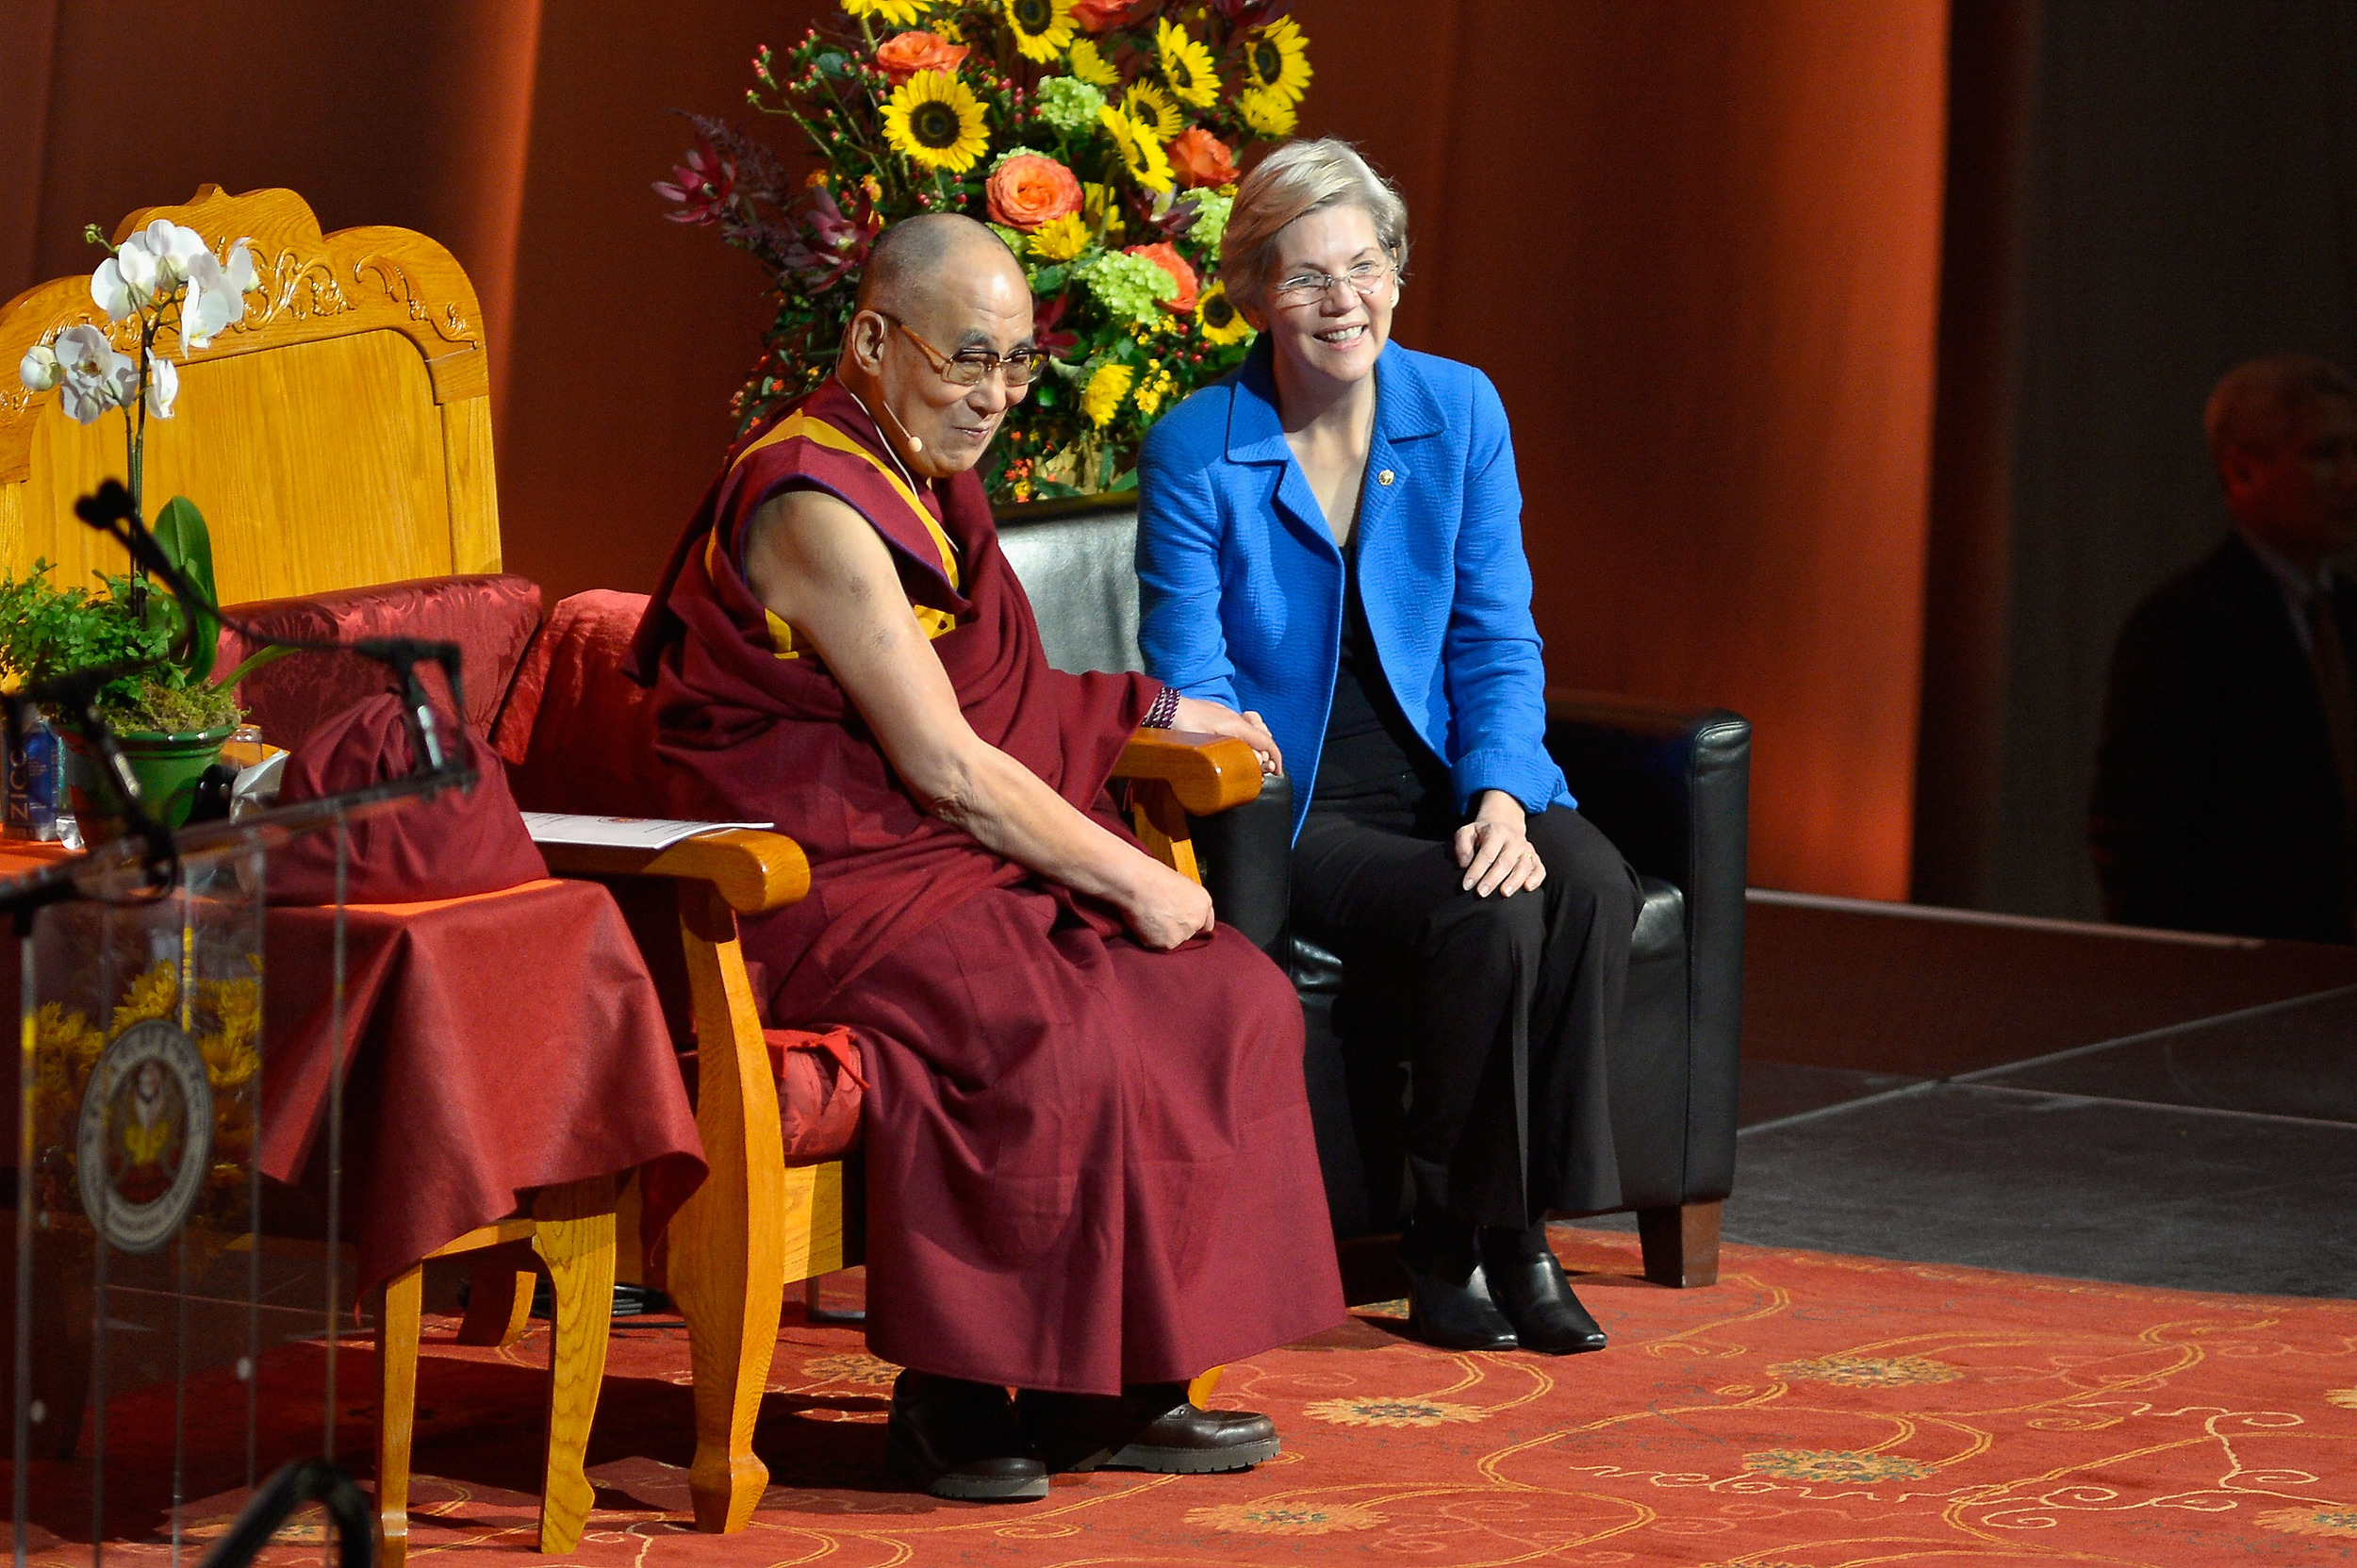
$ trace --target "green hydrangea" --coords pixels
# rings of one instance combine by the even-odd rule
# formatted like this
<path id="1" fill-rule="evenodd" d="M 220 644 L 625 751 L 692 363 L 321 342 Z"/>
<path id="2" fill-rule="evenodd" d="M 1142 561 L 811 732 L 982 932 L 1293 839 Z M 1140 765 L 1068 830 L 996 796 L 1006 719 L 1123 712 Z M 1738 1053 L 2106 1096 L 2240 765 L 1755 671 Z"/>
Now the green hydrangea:
<path id="1" fill-rule="evenodd" d="M 1210 190 L 1199 190 L 1194 193 L 1197 215 L 1195 223 L 1186 237 L 1208 256 L 1217 256 L 1233 204 L 1233 196 Z"/>
<path id="2" fill-rule="evenodd" d="M 1107 102 L 1099 89 L 1076 77 L 1060 75 L 1044 78 L 1036 91 L 1040 116 L 1065 136 L 1095 129 L 1099 124 L 1098 113 Z"/>
<path id="3" fill-rule="evenodd" d="M 1071 274 L 1080 282 L 1113 318 L 1125 322 L 1141 324 L 1154 322 L 1160 317 L 1159 302 L 1177 297 L 1178 284 L 1160 267 L 1142 257 L 1108 251 L 1076 264 Z"/>

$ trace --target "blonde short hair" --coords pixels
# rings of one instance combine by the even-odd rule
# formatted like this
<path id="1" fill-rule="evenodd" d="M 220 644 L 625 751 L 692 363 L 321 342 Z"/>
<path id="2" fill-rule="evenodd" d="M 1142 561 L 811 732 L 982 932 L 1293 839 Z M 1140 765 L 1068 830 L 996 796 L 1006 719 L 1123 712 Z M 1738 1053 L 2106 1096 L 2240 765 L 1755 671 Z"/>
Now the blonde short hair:
<path id="1" fill-rule="evenodd" d="M 1330 138 L 1289 142 L 1269 154 L 1240 183 L 1221 245 L 1221 275 L 1229 299 L 1240 305 L 1264 309 L 1269 272 L 1281 231 L 1300 218 L 1339 205 L 1355 205 L 1365 210 L 1396 273 L 1404 279 L 1408 261 L 1407 206 L 1397 191 L 1347 141 Z"/>

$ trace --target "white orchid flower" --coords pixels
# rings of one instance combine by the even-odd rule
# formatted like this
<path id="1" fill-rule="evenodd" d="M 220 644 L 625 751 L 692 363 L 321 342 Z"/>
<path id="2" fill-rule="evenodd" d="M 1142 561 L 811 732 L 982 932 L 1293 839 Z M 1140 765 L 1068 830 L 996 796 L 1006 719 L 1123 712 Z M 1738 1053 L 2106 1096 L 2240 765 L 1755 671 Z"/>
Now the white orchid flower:
<path id="1" fill-rule="evenodd" d="M 205 349 L 219 331 L 242 319 L 246 311 L 242 292 L 228 271 L 208 252 L 203 252 L 190 261 L 186 294 L 182 303 L 180 328 L 184 351 Z M 250 275 L 253 267 L 249 256 L 243 270 Z"/>
<path id="2" fill-rule="evenodd" d="M 54 354 L 59 364 L 62 376 L 94 377 L 104 373 L 116 351 L 104 334 L 95 325 L 80 324 L 60 332 L 55 340 Z"/>
<path id="3" fill-rule="evenodd" d="M 160 274 L 168 284 L 186 279 L 195 259 L 201 256 L 210 259 L 210 253 L 201 235 L 194 229 L 159 219 L 151 223 L 144 231 L 148 245 L 158 255 Z"/>
<path id="4" fill-rule="evenodd" d="M 229 249 L 223 269 L 231 288 L 241 295 L 259 288 L 257 266 L 251 252 L 251 237 L 240 237 Z"/>
<path id="5" fill-rule="evenodd" d="M 44 392 L 58 385 L 63 375 L 57 355 L 48 346 L 36 344 L 26 352 L 20 363 L 19 371 L 20 382 L 31 392 Z"/>
<path id="6" fill-rule="evenodd" d="M 56 339 L 56 353 L 60 371 L 61 404 L 70 417 L 86 425 L 93 422 L 107 410 L 124 405 L 138 396 L 137 362 L 118 352 L 95 326 L 82 325 L 67 329 Z"/>
<path id="7" fill-rule="evenodd" d="M 178 388 L 178 371 L 170 359 L 155 355 L 151 350 L 148 356 L 148 379 L 145 399 L 148 412 L 158 420 L 171 418 Z"/>
<path id="8" fill-rule="evenodd" d="M 200 234 L 191 228 L 159 219 L 128 236 L 117 252 L 95 269 L 91 283 L 92 300 L 115 321 L 148 305 L 157 296 L 168 295 L 187 278 L 197 256 L 210 257 Z"/>
<path id="9" fill-rule="evenodd" d="M 135 252 L 127 244 L 120 255 L 104 260 L 92 273 L 91 291 L 94 303 L 107 314 L 110 321 L 120 321 L 144 306 L 153 296 L 155 280 L 154 260 L 145 251 Z"/>

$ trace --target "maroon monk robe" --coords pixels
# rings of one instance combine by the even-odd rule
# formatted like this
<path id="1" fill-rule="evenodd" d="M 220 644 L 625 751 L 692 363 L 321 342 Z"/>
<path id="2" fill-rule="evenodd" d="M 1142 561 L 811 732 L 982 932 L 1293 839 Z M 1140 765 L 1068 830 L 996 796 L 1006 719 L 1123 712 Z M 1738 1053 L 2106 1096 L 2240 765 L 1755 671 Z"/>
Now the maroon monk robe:
<path id="1" fill-rule="evenodd" d="M 725 817 L 772 819 L 809 854 L 814 889 L 801 903 L 744 922 L 745 948 L 771 979 L 774 1025 L 851 1028 L 865 1051 L 869 1343 L 900 1364 L 979 1381 L 1102 1395 L 1132 1382 L 1174 1381 L 1335 1325 L 1344 1314 L 1303 1083 L 1301 1012 L 1289 982 L 1231 927 L 1163 954 L 1138 946 L 1112 910 L 1030 872 L 918 808 L 827 668 L 755 596 L 740 575 L 743 531 L 761 503 L 789 486 L 826 489 L 866 517 L 891 547 L 904 586 L 974 730 L 1124 838 L 1103 793 L 1116 758 L 1161 688 L 1140 675 L 1068 675 L 1047 665 L 1029 601 L 1004 559 L 977 478 L 912 486 L 858 401 L 832 380 L 740 446 L 683 539 L 639 631 L 634 657 L 660 701 L 661 751 L 694 782 L 681 804 Z"/>

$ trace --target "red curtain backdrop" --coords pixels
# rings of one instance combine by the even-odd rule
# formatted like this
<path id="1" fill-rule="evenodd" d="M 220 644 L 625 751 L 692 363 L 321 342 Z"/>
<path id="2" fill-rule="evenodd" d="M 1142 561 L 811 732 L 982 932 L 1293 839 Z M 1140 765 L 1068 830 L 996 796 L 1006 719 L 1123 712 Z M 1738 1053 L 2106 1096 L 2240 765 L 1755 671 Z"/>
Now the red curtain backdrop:
<path id="1" fill-rule="evenodd" d="M 1300 0 L 1316 74 L 1302 129 L 1350 137 L 1399 182 L 1410 205 L 1417 252 L 1397 333 L 1405 343 L 1478 364 L 1496 379 L 1515 423 L 1541 625 L 1556 683 L 1734 706 L 1756 725 L 1752 878 L 1762 885 L 1892 899 L 1907 895 L 1940 239 L 1947 25 L 1946 0 L 1601 0 L 1538 8 L 1498 0 L 1436 0 L 1413 7 Z M 211 183 L 297 189 L 329 226 L 392 222 L 441 238 L 476 278 L 492 340 L 506 560 L 556 598 L 589 586 L 644 588 L 727 442 L 726 399 L 751 356 L 765 312 L 750 262 L 663 219 L 648 187 L 688 139 L 671 108 L 738 113 L 754 46 L 791 41 L 824 7 L 800 0 L 658 6 L 647 0 L 435 0 L 280 7 L 240 22 L 178 0 L 0 1 L 0 295 L 91 264 L 79 229 Z"/>

